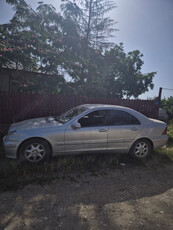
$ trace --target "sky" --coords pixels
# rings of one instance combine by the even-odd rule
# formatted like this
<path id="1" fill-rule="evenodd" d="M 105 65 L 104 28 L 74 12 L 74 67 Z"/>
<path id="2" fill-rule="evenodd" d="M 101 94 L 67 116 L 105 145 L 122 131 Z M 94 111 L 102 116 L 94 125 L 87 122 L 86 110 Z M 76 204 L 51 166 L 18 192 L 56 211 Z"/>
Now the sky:
<path id="1" fill-rule="evenodd" d="M 113 41 L 118 44 L 123 41 L 125 52 L 133 51 L 138 49 L 144 55 L 143 59 L 144 63 L 142 70 L 143 73 L 153 72 L 157 72 L 154 78 L 154 89 L 138 97 L 144 99 L 150 98 L 158 96 L 159 91 L 159 87 L 161 87 L 169 89 L 173 89 L 173 0 L 115 0 L 117 8 L 111 11 L 108 16 L 116 21 L 115 28 L 119 30 L 115 34 Z M 0 24 L 7 23 L 12 17 L 14 13 L 11 6 L 7 4 L 5 0 L 0 0 Z M 60 0 L 41 0 L 45 3 L 49 3 L 56 7 L 58 12 L 60 11 L 59 6 L 61 2 Z M 173 90 L 169 90 L 163 89 L 162 97 L 166 97 L 173 96 Z M 37 6 L 37 0 L 27 0 L 25 1 L 34 8 Z"/>

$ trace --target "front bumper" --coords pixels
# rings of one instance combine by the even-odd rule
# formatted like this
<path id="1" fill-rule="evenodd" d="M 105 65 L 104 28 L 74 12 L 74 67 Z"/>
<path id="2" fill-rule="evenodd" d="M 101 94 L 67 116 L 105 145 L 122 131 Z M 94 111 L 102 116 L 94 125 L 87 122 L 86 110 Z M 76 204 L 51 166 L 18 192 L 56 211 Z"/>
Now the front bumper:
<path id="1" fill-rule="evenodd" d="M 17 142 L 7 141 L 5 140 L 5 136 L 3 139 L 3 146 L 5 154 L 6 157 L 9 158 L 17 159 L 17 151 L 19 146 L 21 142 Z"/>

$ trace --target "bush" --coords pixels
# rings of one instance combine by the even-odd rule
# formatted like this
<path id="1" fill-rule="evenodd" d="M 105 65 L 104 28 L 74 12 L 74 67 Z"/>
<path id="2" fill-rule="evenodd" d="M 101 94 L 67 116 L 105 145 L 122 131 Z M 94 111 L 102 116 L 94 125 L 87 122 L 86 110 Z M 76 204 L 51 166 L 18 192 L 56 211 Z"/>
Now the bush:
<path id="1" fill-rule="evenodd" d="M 161 100 L 161 108 L 165 110 L 166 110 L 168 116 L 168 120 L 169 120 L 173 119 L 173 97 L 172 96 L 166 99 L 167 98 L 165 98 Z"/>

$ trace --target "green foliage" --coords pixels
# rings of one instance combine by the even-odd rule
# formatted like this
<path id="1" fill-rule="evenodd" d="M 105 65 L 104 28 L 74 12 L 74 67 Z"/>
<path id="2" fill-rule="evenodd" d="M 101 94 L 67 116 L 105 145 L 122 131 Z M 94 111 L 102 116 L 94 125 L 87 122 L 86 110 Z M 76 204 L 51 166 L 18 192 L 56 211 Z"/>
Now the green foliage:
<path id="1" fill-rule="evenodd" d="M 170 96 L 170 97 L 162 99 L 161 101 L 161 105 L 160 105 L 162 109 L 166 110 L 168 117 L 169 120 L 173 119 L 173 96 Z"/>
<path id="2" fill-rule="evenodd" d="M 155 160 L 165 163 L 163 162 L 173 161 L 173 120 L 171 120 L 168 125 L 168 133 L 167 131 L 168 135 L 169 139 L 168 138 L 167 146 L 161 149 L 159 149 L 155 150 L 155 156 L 154 154 Z"/>
<path id="3" fill-rule="evenodd" d="M 168 145 L 173 147 L 173 120 L 170 120 L 170 124 L 168 125 L 168 136 L 169 136 L 168 143 Z M 173 155 L 173 151 L 172 151 L 172 155 Z M 173 150 L 173 149 L 172 149 Z"/>
<path id="4" fill-rule="evenodd" d="M 61 2 L 66 2 L 61 5 L 61 9 L 63 10 L 65 17 L 71 17 L 74 22 L 78 25 L 79 31 L 82 36 L 86 38 L 87 43 L 89 43 L 92 47 L 99 48 L 107 47 L 111 45 L 112 43 L 107 41 L 107 37 L 108 38 L 112 37 L 114 31 L 117 31 L 113 27 L 115 23 L 114 20 L 113 20 L 106 16 L 106 14 L 115 8 L 116 8 L 115 2 L 110 0 L 87 0 L 83 1 L 81 0 L 73 1 L 73 2 L 69 0 L 64 0 Z"/>
<path id="5" fill-rule="evenodd" d="M 124 96 L 129 97 L 133 96 L 137 98 L 140 94 L 146 92 L 149 88 L 153 89 L 153 77 L 157 73 L 153 72 L 146 74 L 142 74 L 141 72 L 141 68 L 143 64 L 142 58 L 144 54 L 141 54 L 139 50 L 135 50 L 126 54 L 124 51 L 123 45 L 121 42 L 120 45 L 115 45 L 115 47 L 110 50 L 106 52 L 105 56 L 106 62 L 106 66 L 108 69 L 108 74 L 106 78 L 107 89 L 108 87 L 109 89 L 109 94 L 115 97 L 121 98 Z"/>
<path id="6" fill-rule="evenodd" d="M 7 0 L 8 3 L 12 4 L 15 11 L 15 14 L 9 24 L 0 25 L 0 67 L 3 67 L 33 71 L 46 74 L 39 77 L 33 77 L 33 80 L 22 82 L 24 86 L 21 91 L 57 93 L 68 95 L 72 94 L 95 97 L 119 97 L 119 98 L 135 96 L 136 97 L 154 86 L 152 82 L 155 73 L 141 74 L 141 68 L 143 64 L 142 55 L 138 50 L 133 51 L 126 54 L 124 51 L 123 44 L 118 45 L 114 45 L 112 49 L 105 48 L 112 44 L 105 40 L 112 35 L 113 29 L 113 21 L 104 15 L 116 6 L 113 1 L 98 0 L 76 1 L 77 2 L 66 1 L 62 4 L 63 16 L 59 13 L 58 14 L 52 5 L 39 2 L 36 10 L 34 10 L 23 0 Z"/>

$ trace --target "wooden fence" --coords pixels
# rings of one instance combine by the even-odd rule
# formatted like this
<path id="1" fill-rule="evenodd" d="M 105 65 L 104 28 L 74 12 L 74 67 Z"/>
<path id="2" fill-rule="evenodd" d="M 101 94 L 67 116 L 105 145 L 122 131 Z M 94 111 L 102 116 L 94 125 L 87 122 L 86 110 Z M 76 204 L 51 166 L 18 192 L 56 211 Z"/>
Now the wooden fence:
<path id="1" fill-rule="evenodd" d="M 149 117 L 153 118 L 157 118 L 158 116 L 159 107 L 157 101 L 141 100 L 131 100 L 108 98 L 88 98 L 77 96 L 64 96 L 58 95 L 36 94 L 12 93 L 0 93 L 0 124 L 8 124 L 26 119 L 37 117 L 42 117 L 52 115 L 58 115 L 67 110 L 73 107 L 81 104 L 94 103 L 105 104 L 120 105 L 132 108 L 140 112 Z"/>

